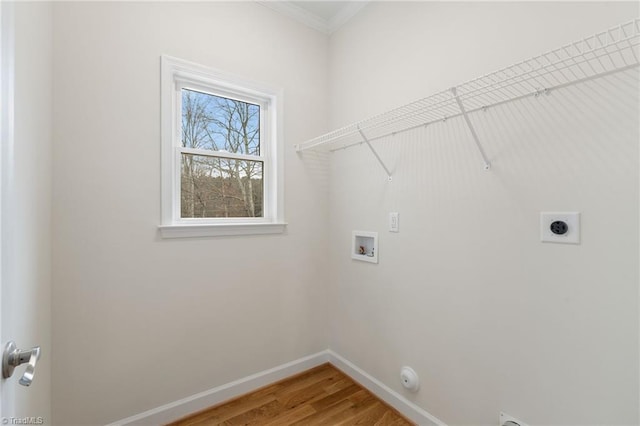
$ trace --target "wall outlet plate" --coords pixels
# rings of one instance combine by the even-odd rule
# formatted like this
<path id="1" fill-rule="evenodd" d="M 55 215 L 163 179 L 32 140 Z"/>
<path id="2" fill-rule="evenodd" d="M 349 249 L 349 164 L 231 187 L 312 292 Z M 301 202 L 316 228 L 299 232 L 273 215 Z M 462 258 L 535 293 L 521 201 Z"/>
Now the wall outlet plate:
<path id="1" fill-rule="evenodd" d="M 580 212 L 541 212 L 540 217 L 540 237 L 542 242 L 570 244 L 580 244 Z"/>
<path id="2" fill-rule="evenodd" d="M 392 232 L 399 232 L 399 213 L 397 212 L 390 212 L 389 215 L 389 231 Z"/>
<path id="3" fill-rule="evenodd" d="M 502 426 L 512 426 L 512 423 L 514 423 L 520 426 L 528 426 L 527 424 L 505 413 L 501 412 L 500 411 L 499 418 L 499 425 Z M 507 423 L 507 422 L 511 422 L 511 423 Z"/>

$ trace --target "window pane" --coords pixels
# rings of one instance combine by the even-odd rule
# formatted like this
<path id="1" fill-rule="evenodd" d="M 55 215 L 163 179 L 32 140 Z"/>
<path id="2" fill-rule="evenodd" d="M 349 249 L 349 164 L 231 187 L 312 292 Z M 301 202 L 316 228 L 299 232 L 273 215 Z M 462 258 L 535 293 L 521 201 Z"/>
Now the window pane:
<path id="1" fill-rule="evenodd" d="M 253 104 L 186 89 L 182 89 L 182 147 L 220 151 L 250 155 L 260 155 L 260 107 Z"/>
<path id="2" fill-rule="evenodd" d="M 256 161 L 246 161 L 186 154 L 182 154 L 181 185 L 181 218 L 263 217 L 263 163 Z"/>

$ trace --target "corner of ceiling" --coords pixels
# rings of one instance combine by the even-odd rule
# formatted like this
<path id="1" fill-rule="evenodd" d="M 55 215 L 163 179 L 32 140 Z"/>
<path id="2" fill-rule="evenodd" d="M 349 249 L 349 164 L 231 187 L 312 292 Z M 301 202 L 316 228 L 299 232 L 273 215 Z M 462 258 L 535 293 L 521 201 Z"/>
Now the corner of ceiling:
<path id="1" fill-rule="evenodd" d="M 271 0 L 253 0 L 258 3 L 283 15 L 295 20 L 324 34 L 330 35 L 344 25 L 369 3 L 369 0 L 345 1 L 343 6 L 330 18 L 326 19 L 301 6 L 304 2 L 297 1 Z"/>
<path id="2" fill-rule="evenodd" d="M 356 15 L 368 4 L 370 0 L 361 0 L 357 1 L 346 2 L 346 5 L 335 14 L 332 18 L 328 20 L 329 34 L 334 32 L 344 25 Z"/>

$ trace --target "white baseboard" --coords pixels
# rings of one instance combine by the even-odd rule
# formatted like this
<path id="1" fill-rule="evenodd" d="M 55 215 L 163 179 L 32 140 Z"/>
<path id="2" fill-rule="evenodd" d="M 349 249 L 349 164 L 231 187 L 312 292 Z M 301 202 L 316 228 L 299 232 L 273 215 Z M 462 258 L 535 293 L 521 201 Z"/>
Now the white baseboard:
<path id="1" fill-rule="evenodd" d="M 250 392 L 275 382 L 328 362 L 328 351 L 323 351 L 318 353 L 278 366 L 214 388 L 144 412 L 109 424 L 108 426 L 159 425 L 168 423 L 204 409 Z"/>
<path id="2" fill-rule="evenodd" d="M 379 398 L 384 401 L 410 420 L 421 426 L 446 426 L 444 423 L 347 360 L 331 350 L 326 350 L 246 377 L 144 412 L 109 424 L 109 426 L 158 425 L 168 423 L 215 405 L 253 391 L 270 384 L 315 367 L 324 363 L 329 362 L 359 383 Z"/>
<path id="3" fill-rule="evenodd" d="M 331 350 L 328 350 L 328 358 L 330 363 L 363 386 L 376 396 L 398 411 L 404 416 L 410 420 L 421 426 L 446 426 L 446 424 L 384 384 L 356 366 L 346 359 Z"/>

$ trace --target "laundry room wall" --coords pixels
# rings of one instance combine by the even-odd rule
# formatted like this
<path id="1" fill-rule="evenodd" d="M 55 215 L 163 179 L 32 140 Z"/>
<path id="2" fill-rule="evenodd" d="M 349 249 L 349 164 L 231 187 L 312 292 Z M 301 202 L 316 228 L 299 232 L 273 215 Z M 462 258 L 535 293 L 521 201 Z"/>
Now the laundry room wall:
<path id="1" fill-rule="evenodd" d="M 586 425 L 591 424 L 637 424 L 639 395 L 638 310 L 638 167 L 638 68 L 626 72 L 471 114 L 471 120 L 493 167 L 487 172 L 463 118 L 459 117 L 372 142 L 393 175 L 392 183 L 365 144 L 332 153 L 330 228 L 331 263 L 330 348 L 449 425 L 497 424 L 500 410 L 528 424 Z M 337 128 L 446 89 L 638 17 L 638 3 L 592 2 L 373 2 L 330 39 L 330 125 Z M 540 239 L 540 212 L 581 212 L 581 245 L 541 243 Z M 352 230 L 379 232 L 379 264 L 364 263 L 350 258 Z M 410 365 L 420 376 L 421 388 L 415 395 L 401 388 L 399 374 L 401 366 Z M 399 233 L 388 233 L 388 213 L 399 212 Z"/>
<path id="2" fill-rule="evenodd" d="M 54 260 L 53 331 L 55 344 L 53 406 L 55 424 L 107 424 L 323 350 L 327 348 L 325 261 L 328 250 L 326 232 L 327 215 L 326 182 L 299 162 L 292 145 L 327 129 L 327 37 L 254 2 L 56 2 L 53 7 L 54 90 L 53 231 Z M 162 240 L 158 232 L 160 218 L 160 57 L 164 54 L 194 62 L 283 90 L 286 233 L 279 235 Z"/>

